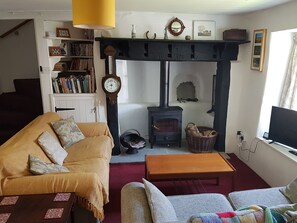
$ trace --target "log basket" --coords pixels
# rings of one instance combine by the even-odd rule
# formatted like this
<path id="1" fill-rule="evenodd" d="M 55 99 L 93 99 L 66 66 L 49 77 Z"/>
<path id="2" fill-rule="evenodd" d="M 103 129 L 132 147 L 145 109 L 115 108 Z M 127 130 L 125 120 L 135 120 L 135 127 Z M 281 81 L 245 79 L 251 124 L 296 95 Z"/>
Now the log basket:
<path id="1" fill-rule="evenodd" d="M 213 129 L 208 127 L 202 126 L 197 126 L 193 123 L 192 122 L 188 123 L 185 129 L 187 143 L 188 143 L 189 150 L 194 153 L 209 153 L 213 151 L 216 140 L 218 133 Z"/>

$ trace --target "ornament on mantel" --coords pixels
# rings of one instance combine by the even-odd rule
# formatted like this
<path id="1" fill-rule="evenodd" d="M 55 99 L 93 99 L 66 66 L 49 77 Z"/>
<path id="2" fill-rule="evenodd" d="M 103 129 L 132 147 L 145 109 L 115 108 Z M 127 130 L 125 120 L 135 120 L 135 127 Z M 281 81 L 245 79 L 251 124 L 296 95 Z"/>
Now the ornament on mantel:
<path id="1" fill-rule="evenodd" d="M 190 35 L 186 35 L 185 38 L 185 40 L 191 40 L 191 36 Z"/>
<path id="2" fill-rule="evenodd" d="M 164 29 L 164 39 L 168 39 L 167 28 L 166 26 Z"/>
<path id="3" fill-rule="evenodd" d="M 156 33 L 153 34 L 155 35 L 151 38 L 150 38 L 148 34 L 149 34 L 149 32 L 148 30 L 145 34 L 147 39 L 152 39 L 156 39 Z"/>
<path id="4" fill-rule="evenodd" d="M 131 37 L 132 38 L 136 38 L 136 29 L 135 25 L 132 24 Z"/>

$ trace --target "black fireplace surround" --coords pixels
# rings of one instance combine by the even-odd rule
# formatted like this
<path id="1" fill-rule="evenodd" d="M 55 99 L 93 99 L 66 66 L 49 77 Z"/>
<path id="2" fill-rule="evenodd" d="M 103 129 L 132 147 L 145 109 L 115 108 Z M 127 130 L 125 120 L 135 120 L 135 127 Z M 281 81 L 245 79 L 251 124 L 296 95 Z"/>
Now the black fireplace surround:
<path id="1" fill-rule="evenodd" d="M 111 46 L 116 49 L 116 54 L 113 59 L 129 60 L 152 61 L 160 61 L 161 67 L 169 61 L 194 61 L 217 62 L 215 99 L 216 104 L 215 109 L 214 122 L 213 127 L 218 133 L 217 141 L 215 145 L 215 150 L 225 152 L 226 124 L 229 92 L 231 61 L 237 60 L 238 53 L 240 44 L 248 43 L 251 41 L 246 41 L 200 40 L 162 40 L 119 38 L 108 38 L 98 37 L 94 39 L 100 42 L 100 59 L 107 59 L 104 53 L 104 49 L 109 46 Z M 109 103 L 107 98 L 107 120 L 109 127 L 114 139 L 115 146 L 112 153 L 114 155 L 120 154 L 120 146 L 118 126 L 118 107 L 117 103 L 113 104 Z M 178 132 L 173 131 L 174 137 L 174 142 L 177 138 Z M 181 120 L 176 122 L 173 121 L 170 125 L 178 125 Z M 162 141 L 164 137 L 160 139 L 157 134 L 157 140 Z M 148 110 L 156 111 L 156 107 Z M 153 144 L 155 143 L 155 139 L 152 140 Z M 165 109 L 173 108 L 169 106 Z M 172 136 L 167 136 L 168 140 Z M 161 71 L 159 75 L 163 75 Z M 105 70 L 108 70 L 107 65 Z"/>

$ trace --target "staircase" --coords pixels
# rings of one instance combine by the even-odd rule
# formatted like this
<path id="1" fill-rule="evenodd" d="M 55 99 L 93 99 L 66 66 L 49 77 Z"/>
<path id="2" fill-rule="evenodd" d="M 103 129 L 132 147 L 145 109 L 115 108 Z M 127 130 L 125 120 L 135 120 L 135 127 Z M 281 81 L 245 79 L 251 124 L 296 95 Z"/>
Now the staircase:
<path id="1" fill-rule="evenodd" d="M 0 145 L 2 144 L 16 133 L 25 126 L 36 117 L 41 114 L 43 114 L 42 101 L 41 95 L 40 80 L 38 79 L 15 79 L 14 84 L 16 91 L 14 92 L 2 93 L 0 96 Z"/>

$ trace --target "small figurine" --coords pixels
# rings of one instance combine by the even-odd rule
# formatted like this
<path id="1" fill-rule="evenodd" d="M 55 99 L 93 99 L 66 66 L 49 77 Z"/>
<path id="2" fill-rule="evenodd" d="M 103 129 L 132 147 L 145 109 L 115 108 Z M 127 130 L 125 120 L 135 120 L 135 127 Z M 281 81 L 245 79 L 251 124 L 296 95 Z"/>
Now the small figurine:
<path id="1" fill-rule="evenodd" d="M 166 26 L 164 29 L 164 39 L 168 39 L 167 28 Z"/>
<path id="2" fill-rule="evenodd" d="M 190 35 L 186 35 L 185 38 L 187 40 L 191 40 L 191 36 Z"/>
<path id="3" fill-rule="evenodd" d="M 156 34 L 155 32 L 153 38 L 149 38 L 149 34 L 148 36 L 149 32 L 148 30 L 146 33 L 147 34 L 145 34 L 147 39 L 156 39 Z"/>
<path id="4" fill-rule="evenodd" d="M 135 25 L 132 24 L 131 38 L 136 38 L 136 30 Z"/>

